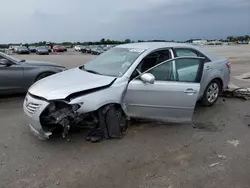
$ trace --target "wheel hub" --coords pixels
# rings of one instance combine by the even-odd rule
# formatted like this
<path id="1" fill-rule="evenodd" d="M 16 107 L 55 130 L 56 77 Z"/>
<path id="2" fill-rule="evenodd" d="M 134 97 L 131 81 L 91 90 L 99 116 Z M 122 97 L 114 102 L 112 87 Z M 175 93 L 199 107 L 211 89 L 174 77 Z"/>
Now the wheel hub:
<path id="1" fill-rule="evenodd" d="M 212 103 L 216 101 L 219 95 L 219 85 L 216 83 L 212 83 L 209 87 L 207 93 L 207 98 L 210 103 Z"/>

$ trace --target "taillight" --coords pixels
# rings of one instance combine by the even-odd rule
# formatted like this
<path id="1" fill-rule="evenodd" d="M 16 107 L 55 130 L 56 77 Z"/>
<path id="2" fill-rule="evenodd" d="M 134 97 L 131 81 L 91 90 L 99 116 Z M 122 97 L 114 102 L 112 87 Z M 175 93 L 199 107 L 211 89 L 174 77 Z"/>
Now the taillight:
<path id="1" fill-rule="evenodd" d="M 231 67 L 231 63 L 229 62 L 227 62 L 226 65 L 228 68 L 229 70 Z"/>

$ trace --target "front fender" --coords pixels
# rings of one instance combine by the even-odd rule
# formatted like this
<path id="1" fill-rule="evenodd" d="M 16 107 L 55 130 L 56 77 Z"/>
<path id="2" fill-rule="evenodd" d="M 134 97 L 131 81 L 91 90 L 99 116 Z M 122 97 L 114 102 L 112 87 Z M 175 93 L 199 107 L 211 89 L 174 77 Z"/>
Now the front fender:
<path id="1" fill-rule="evenodd" d="M 127 89 L 128 82 L 121 84 L 115 84 L 108 88 L 104 89 L 100 91 L 95 92 L 85 95 L 81 96 L 70 101 L 70 104 L 83 103 L 83 104 L 79 110 L 77 111 L 80 113 L 86 113 L 98 110 L 100 108 L 105 105 L 114 103 L 116 104 L 120 104 L 125 110 L 124 106 L 123 101 L 125 93 Z"/>
<path id="2" fill-rule="evenodd" d="M 58 73 L 62 71 L 62 70 L 59 69 L 55 67 L 40 67 L 42 68 L 35 67 L 29 66 L 31 67 L 25 67 L 24 70 L 24 78 L 26 86 L 25 84 L 26 89 L 28 89 L 31 85 L 35 83 L 36 79 L 39 75 L 43 73 L 48 72 Z"/>

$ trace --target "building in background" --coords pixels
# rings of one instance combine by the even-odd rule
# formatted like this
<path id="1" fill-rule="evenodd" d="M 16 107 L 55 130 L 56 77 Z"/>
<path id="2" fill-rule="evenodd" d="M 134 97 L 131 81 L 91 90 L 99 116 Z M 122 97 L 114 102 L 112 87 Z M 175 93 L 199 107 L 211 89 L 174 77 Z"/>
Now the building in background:
<path id="1" fill-rule="evenodd" d="M 207 45 L 208 41 L 206 40 L 194 40 L 191 42 L 195 45 Z"/>

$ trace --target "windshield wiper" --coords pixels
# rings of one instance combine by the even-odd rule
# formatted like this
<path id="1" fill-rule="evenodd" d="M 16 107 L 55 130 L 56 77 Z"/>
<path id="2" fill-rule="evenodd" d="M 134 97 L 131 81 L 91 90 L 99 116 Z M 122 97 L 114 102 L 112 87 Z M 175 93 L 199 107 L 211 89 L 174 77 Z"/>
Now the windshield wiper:
<path id="1" fill-rule="evenodd" d="M 84 70 L 90 73 L 101 75 L 102 75 L 102 74 L 96 71 L 92 70 L 86 69 L 84 65 L 83 66 L 79 68 L 82 70 Z"/>
<path id="2" fill-rule="evenodd" d="M 21 60 L 18 62 L 25 62 L 27 60 Z"/>
<path id="3" fill-rule="evenodd" d="M 101 75 L 102 75 L 102 74 L 96 71 L 92 70 L 84 69 L 86 71 L 90 73 Z"/>

